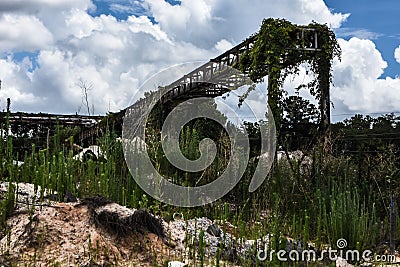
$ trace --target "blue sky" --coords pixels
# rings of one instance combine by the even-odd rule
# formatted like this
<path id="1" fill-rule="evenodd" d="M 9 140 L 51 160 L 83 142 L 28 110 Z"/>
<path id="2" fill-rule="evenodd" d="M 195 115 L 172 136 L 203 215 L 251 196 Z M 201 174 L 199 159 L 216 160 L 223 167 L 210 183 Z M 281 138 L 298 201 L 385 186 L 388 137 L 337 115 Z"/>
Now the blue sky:
<path id="1" fill-rule="evenodd" d="M 150 76 L 167 67 L 184 62 L 207 61 L 237 44 L 258 30 L 264 17 L 284 18 L 297 24 L 307 24 L 313 21 L 328 24 L 335 32 L 343 51 L 342 62 L 335 61 L 333 65 L 334 76 L 331 97 L 334 107 L 332 111 L 334 121 L 344 118 L 341 114 L 399 112 L 400 103 L 400 20 L 396 18 L 400 11 L 399 1 L 342 0 L 181 0 L 1 0 L 0 6 L 0 77 L 2 84 L 0 91 L 0 108 L 4 109 L 6 98 L 10 97 L 13 111 L 65 113 L 86 113 L 85 102 L 82 98 L 82 83 L 90 85 L 89 102 L 94 115 L 125 108 L 142 83 Z M 285 87 L 290 93 L 300 83 L 310 78 L 304 73 L 285 82 Z M 307 92 L 302 91 L 301 96 L 310 97 Z"/>
<path id="2" fill-rule="evenodd" d="M 389 64 L 382 76 L 383 77 L 389 76 L 394 77 L 400 73 L 400 65 L 393 56 L 394 50 L 398 47 L 400 38 L 400 21 L 399 17 L 400 11 L 400 3 L 396 0 L 388 0 L 379 2 L 371 0 L 355 0 L 349 1 L 339 0 L 324 0 L 327 6 L 334 11 L 345 13 L 350 13 L 348 19 L 343 23 L 341 28 L 335 30 L 336 36 L 347 40 L 354 36 L 362 38 L 368 38 L 373 40 L 377 47 L 381 52 L 384 60 Z M 96 10 L 89 13 L 94 16 L 105 14 L 110 14 L 124 21 L 129 15 L 147 15 L 155 23 L 154 18 L 143 8 L 138 5 L 131 5 L 132 9 L 124 11 L 120 10 L 116 10 L 111 7 L 114 5 L 119 5 L 123 6 L 128 1 L 110 1 L 96 0 L 92 2 L 97 6 Z M 179 5 L 181 1 L 167 0 L 167 2 L 173 5 Z"/>
<path id="3" fill-rule="evenodd" d="M 341 0 L 325 0 L 326 5 L 335 11 L 347 13 L 351 14 L 347 20 L 343 24 L 341 28 L 336 31 L 337 37 L 348 39 L 352 36 L 368 37 L 372 39 L 381 53 L 384 59 L 388 64 L 388 68 L 386 68 L 383 76 L 390 76 L 394 77 L 400 74 L 400 65 L 393 57 L 394 50 L 399 46 L 400 40 L 400 2 L 397 0 L 386 0 L 382 1 L 368 0 L 353 0 L 349 1 Z"/>

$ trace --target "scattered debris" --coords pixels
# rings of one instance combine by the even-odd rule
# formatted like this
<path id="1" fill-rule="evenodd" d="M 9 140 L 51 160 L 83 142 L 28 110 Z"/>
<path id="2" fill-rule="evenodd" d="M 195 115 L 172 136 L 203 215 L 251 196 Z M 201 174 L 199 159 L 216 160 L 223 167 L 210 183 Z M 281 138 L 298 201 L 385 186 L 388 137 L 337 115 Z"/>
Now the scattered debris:
<path id="1" fill-rule="evenodd" d="M 186 221 L 180 220 L 181 219 L 171 221 L 168 226 L 168 231 L 172 240 L 176 245 L 176 249 L 183 258 L 189 257 L 189 249 L 194 246 L 198 246 L 200 231 L 204 231 L 205 254 L 206 258 L 215 256 L 218 250 L 220 250 L 220 256 L 222 260 L 226 260 L 232 262 L 242 259 L 251 258 L 255 260 L 256 248 L 263 248 L 265 244 L 269 241 L 268 235 L 265 236 L 256 240 L 250 240 L 240 239 L 238 240 L 228 232 L 224 232 L 210 219 L 202 217 L 203 218 L 190 219 Z M 230 228 L 235 228 L 231 224 Z"/>

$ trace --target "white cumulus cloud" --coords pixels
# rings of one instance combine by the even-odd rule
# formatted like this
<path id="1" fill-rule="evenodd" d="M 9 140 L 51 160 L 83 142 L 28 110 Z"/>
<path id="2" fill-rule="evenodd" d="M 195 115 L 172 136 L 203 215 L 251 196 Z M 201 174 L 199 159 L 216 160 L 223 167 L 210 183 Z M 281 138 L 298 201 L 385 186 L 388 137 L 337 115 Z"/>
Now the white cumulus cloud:
<path id="1" fill-rule="evenodd" d="M 13 110 L 18 111 L 85 113 L 82 97 L 82 90 L 79 86 L 81 80 L 90 86 L 88 101 L 96 114 L 117 111 L 126 107 L 138 88 L 148 77 L 166 67 L 188 61 L 208 60 L 230 48 L 258 30 L 263 19 L 268 17 L 283 18 L 298 24 L 307 24 L 313 21 L 329 24 L 333 28 L 339 28 L 349 15 L 334 12 L 327 7 L 323 0 L 182 0 L 179 5 L 172 5 L 162 0 L 135 1 L 131 0 L 107 1 L 115 11 L 129 13 L 139 9 L 141 14 L 134 14 L 123 20 L 110 15 L 91 16 L 89 11 L 95 8 L 91 0 L 1 0 L 0 5 L 0 50 L 4 57 L 0 61 L 0 77 L 3 85 L 0 91 L 0 107 L 4 108 L 5 98 L 11 97 Z M 371 40 L 353 38 L 347 41 L 339 39 L 343 53 L 341 62 L 334 61 L 334 86 L 331 95 L 336 108 L 333 113 L 346 111 L 359 112 L 390 111 L 400 106 L 399 78 L 381 78 L 382 74 L 387 65 Z M 39 51 L 35 59 L 39 66 L 32 71 L 33 58 L 16 59 L 14 52 Z M 400 46 L 394 54 L 400 63 Z M 143 14 L 153 17 L 156 23 L 151 20 Z"/>
<path id="2" fill-rule="evenodd" d="M 400 63 L 400 46 L 395 49 L 394 56 L 397 62 Z"/>
<path id="3" fill-rule="evenodd" d="M 23 62 L 19 64 L 12 61 L 12 58 L 9 57 L 5 59 L 0 59 L 0 69 L 2 84 L 0 92 L 0 106 L 1 110 L 5 109 L 6 103 L 6 98 L 12 99 L 12 107 L 14 110 L 14 102 L 18 103 L 18 106 L 25 106 L 29 109 L 33 109 L 33 105 L 38 104 L 39 97 L 35 96 L 32 92 L 21 90 L 21 88 L 29 88 L 32 82 L 31 77 L 28 73 L 28 69 L 31 67 L 31 63 L 28 59 Z"/>
<path id="4" fill-rule="evenodd" d="M 45 48 L 51 44 L 53 39 L 52 35 L 39 19 L 31 15 L 8 14 L 0 15 L 0 53 L 18 51 L 33 51 Z"/>
<path id="5" fill-rule="evenodd" d="M 131 16 L 126 20 L 118 20 L 110 15 L 103 15 L 96 17 L 89 16 L 86 11 L 74 8 L 65 10 L 63 20 L 59 20 L 60 30 L 55 33 L 53 45 L 37 47 L 40 51 L 36 58 L 39 68 L 31 71 L 32 64 L 24 68 L 25 62 L 31 59 L 27 57 L 17 64 L 13 58 L 12 52 L 2 63 L 7 71 L 0 73 L 4 89 L 0 91 L 1 100 L 11 96 L 13 110 L 52 112 L 86 112 L 82 100 L 82 90 L 79 85 L 82 80 L 90 87 L 88 98 L 91 110 L 96 114 L 119 110 L 125 108 L 141 83 L 147 77 L 163 68 L 178 63 L 195 60 L 208 59 L 217 53 L 217 49 L 209 50 L 202 49 L 188 42 L 172 42 L 167 34 L 156 24 L 152 24 L 150 20 L 144 16 L 139 17 Z M 13 46 L 17 49 L 24 51 L 26 47 Z"/>
<path id="6" fill-rule="evenodd" d="M 380 78 L 387 66 L 387 62 L 383 60 L 381 53 L 376 48 L 374 43 L 369 40 L 354 37 L 347 41 L 339 38 L 339 43 L 342 49 L 342 62 L 335 61 L 333 70 L 334 78 L 334 86 L 331 93 L 333 102 L 352 112 L 358 112 L 362 113 L 373 112 L 384 112 L 397 111 L 400 104 L 400 78 L 390 78 L 392 77 Z"/>
<path id="7" fill-rule="evenodd" d="M 264 18 L 272 17 L 277 18 L 286 18 L 294 23 L 303 24 L 307 24 L 313 21 L 321 23 L 326 23 L 335 28 L 339 27 L 347 18 L 349 14 L 332 13 L 322 0 L 282 0 L 278 1 L 272 0 L 235 0 L 234 2 L 230 0 L 182 0 L 180 5 L 172 5 L 164 1 L 156 0 L 147 0 L 145 4 L 160 26 L 164 31 L 176 40 L 188 41 L 205 48 L 209 48 L 222 39 L 238 43 L 250 35 L 258 30 L 261 23 Z"/>

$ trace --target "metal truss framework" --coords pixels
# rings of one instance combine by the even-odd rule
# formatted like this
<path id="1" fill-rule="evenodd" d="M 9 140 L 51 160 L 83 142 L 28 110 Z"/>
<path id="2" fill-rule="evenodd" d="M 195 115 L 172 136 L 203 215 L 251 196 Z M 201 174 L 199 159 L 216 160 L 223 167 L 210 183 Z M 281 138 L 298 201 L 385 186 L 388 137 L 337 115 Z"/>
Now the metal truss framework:
<path id="1" fill-rule="evenodd" d="M 197 97 L 218 97 L 245 84 L 247 72 L 238 76 L 238 72 L 227 72 L 226 70 L 238 64 L 242 54 L 252 48 L 258 36 L 256 33 L 239 44 L 182 77 L 164 88 L 167 92 L 161 97 L 161 105 L 166 106 L 175 105 L 185 100 Z M 82 131 L 77 141 L 83 142 L 101 135 L 105 127 L 102 123 L 98 123 L 102 116 L 95 118 L 92 116 L 80 116 L 76 118 L 72 115 L 37 116 L 16 114 L 12 116 L 11 123 L 47 123 L 53 121 L 57 118 L 59 122 L 72 123 L 90 124 L 92 121 L 92 127 Z M 311 53 L 321 51 L 319 39 L 320 32 L 312 28 L 299 27 L 296 33 L 296 38 L 298 42 L 297 50 L 302 53 L 306 52 Z M 325 130 L 330 125 L 330 109 L 329 88 L 321 88 L 321 93 L 320 108 L 321 118 L 320 122 Z M 141 113 L 146 102 L 146 99 L 139 99 L 134 105 L 115 114 L 114 118 L 117 123 L 121 123 L 125 112 Z M 281 64 L 282 68 L 290 64 L 285 59 L 285 54 L 281 54 Z M 286 54 L 295 52 L 293 49 Z M 47 116 L 47 120 L 42 118 Z"/>
<path id="2" fill-rule="evenodd" d="M 245 84 L 247 71 L 243 74 L 238 74 L 238 72 L 230 72 L 228 68 L 234 68 L 239 62 L 241 55 L 252 48 L 258 36 L 256 33 L 239 44 L 180 78 L 164 88 L 166 91 L 161 98 L 161 105 L 165 107 L 170 107 L 188 99 L 199 97 L 218 97 Z M 313 28 L 300 27 L 296 33 L 296 37 L 298 44 L 296 50 L 300 52 L 314 53 L 320 51 L 322 45 L 319 40 L 320 32 Z M 324 135 L 330 123 L 330 109 L 329 88 L 321 88 L 322 92 L 321 95 L 320 106 L 321 118 L 320 123 Z M 141 99 L 132 106 L 119 112 L 122 116 L 118 116 L 122 121 L 123 113 L 128 112 L 133 116 L 138 118 L 143 110 L 143 107 L 148 104 L 145 99 Z M 98 135 L 102 127 L 98 125 L 82 133 L 79 139 L 83 141 L 91 137 L 93 140 L 93 135 Z M 286 55 L 281 55 L 281 67 L 283 68 L 291 64 L 285 58 Z M 292 50 L 288 52 L 297 52 Z"/>

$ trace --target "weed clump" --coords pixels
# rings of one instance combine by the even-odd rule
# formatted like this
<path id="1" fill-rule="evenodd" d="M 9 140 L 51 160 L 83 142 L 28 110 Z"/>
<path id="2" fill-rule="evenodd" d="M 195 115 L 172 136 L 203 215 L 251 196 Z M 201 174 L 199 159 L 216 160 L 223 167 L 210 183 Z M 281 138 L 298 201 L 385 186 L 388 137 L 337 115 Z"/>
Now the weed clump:
<path id="1" fill-rule="evenodd" d="M 91 219 L 96 226 L 119 238 L 127 237 L 134 233 L 142 233 L 140 234 L 152 233 L 165 240 L 166 236 L 161 219 L 157 218 L 144 209 L 140 209 L 127 216 L 125 216 L 118 212 L 106 209 L 97 210 L 101 207 L 113 203 L 113 202 L 101 196 L 95 196 L 83 199 L 79 206 L 84 205 L 88 207 Z"/>

